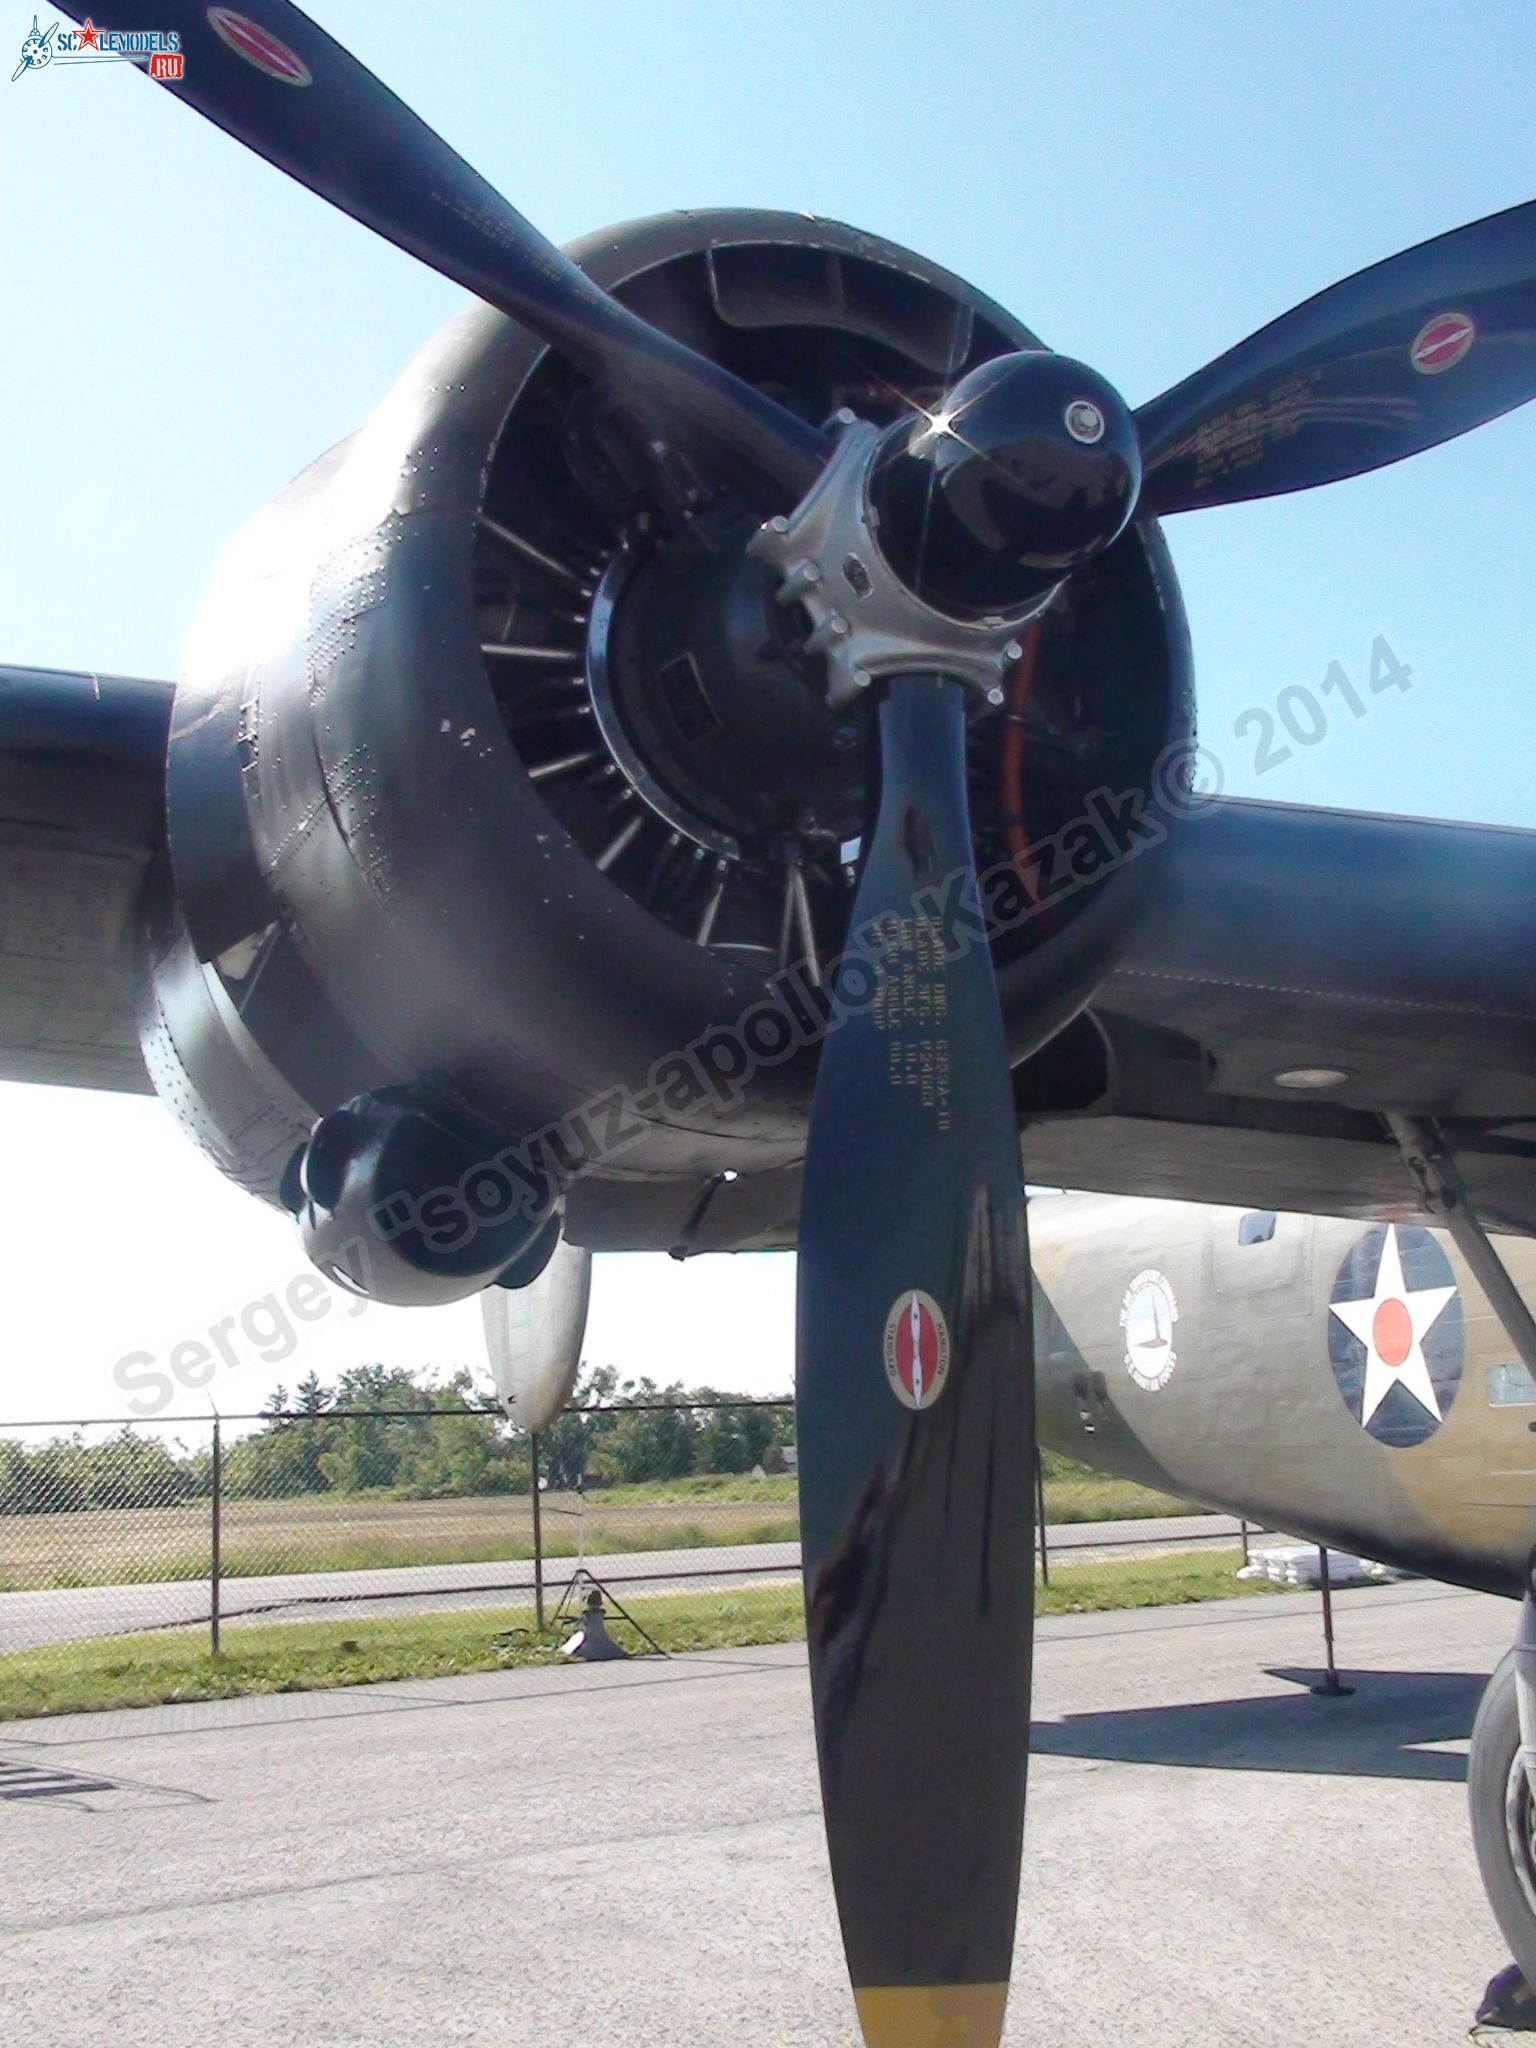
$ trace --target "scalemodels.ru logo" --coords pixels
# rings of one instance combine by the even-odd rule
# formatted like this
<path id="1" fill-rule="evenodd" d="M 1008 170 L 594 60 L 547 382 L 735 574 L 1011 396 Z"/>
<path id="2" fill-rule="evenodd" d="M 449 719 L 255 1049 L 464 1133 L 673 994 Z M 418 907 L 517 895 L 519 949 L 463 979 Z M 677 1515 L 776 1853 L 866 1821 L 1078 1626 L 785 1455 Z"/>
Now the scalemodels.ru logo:
<path id="1" fill-rule="evenodd" d="M 179 34 L 174 31 L 118 31 L 96 28 L 89 18 L 80 28 L 62 29 L 57 21 L 45 31 L 35 14 L 32 29 L 23 39 L 19 64 L 11 76 L 13 84 L 25 74 L 55 64 L 126 62 L 142 65 L 151 78 L 171 83 L 183 79 L 185 60 Z"/>

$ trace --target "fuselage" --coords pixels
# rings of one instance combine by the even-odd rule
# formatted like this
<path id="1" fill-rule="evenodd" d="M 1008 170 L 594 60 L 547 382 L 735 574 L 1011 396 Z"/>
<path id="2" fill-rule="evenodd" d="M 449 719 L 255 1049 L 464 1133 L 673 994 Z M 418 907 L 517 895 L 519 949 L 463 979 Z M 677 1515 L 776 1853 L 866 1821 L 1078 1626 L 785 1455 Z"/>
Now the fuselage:
<path id="1" fill-rule="evenodd" d="M 1518 1593 L 1536 1532 L 1536 1386 L 1448 1235 L 1422 1227 L 1087 1194 L 1046 1194 L 1030 1202 L 1041 1441 L 1090 1464 L 1348 1550 L 1493 1592 Z M 1536 1286 L 1536 1242 L 1501 1237 L 1495 1242 L 1522 1294 Z"/>

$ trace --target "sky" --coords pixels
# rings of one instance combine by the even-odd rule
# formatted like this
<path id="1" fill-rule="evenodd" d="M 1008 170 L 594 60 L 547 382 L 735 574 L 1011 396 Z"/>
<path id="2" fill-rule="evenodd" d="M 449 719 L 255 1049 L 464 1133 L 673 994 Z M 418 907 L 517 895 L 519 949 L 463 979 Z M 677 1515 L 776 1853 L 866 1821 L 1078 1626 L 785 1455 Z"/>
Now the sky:
<path id="1" fill-rule="evenodd" d="M 1093 363 L 1137 405 L 1312 292 L 1398 249 L 1536 195 L 1536 44 L 1528 0 L 1460 10 L 1408 0 L 1334 8 L 1193 0 L 932 6 L 595 0 L 579 8 L 485 0 L 315 0 L 318 16 L 552 238 L 671 208 L 751 204 L 839 217 L 924 252 L 1010 307 L 1050 344 Z M 461 304 L 460 292 L 300 190 L 125 67 L 56 67 L 6 83 L 34 6 L 0 0 L 0 186 L 9 200 L 0 334 L 9 376 L 0 503 L 0 661 L 174 676 L 181 637 L 223 543 L 303 465 L 366 416 L 417 349 Z M 1202 735 L 1232 793 L 1536 826 L 1528 652 L 1536 406 L 1408 463 L 1316 493 L 1175 519 L 1166 528 L 1193 625 Z M 113 1370 L 130 1353 L 164 1354 L 233 1312 L 255 1332 L 186 1408 L 253 1409 L 275 1383 L 375 1359 L 444 1371 L 481 1360 L 477 1310 L 335 1312 L 289 1332 L 260 1306 L 306 1270 L 288 1225 L 223 1183 L 154 1103 L 0 1085 L 0 1250 L 5 1278 L 0 1420 L 119 1414 L 126 1402 Z M 632 1256 L 600 1259 L 586 1356 L 632 1374 L 778 1392 L 792 1375 L 793 1260 L 781 1256 L 673 1262 Z M 1319 687 L 1335 661 L 1360 685 L 1378 642 L 1412 669 L 1412 690 L 1369 697 L 1364 718 Z M 1278 718 L 1288 704 L 1308 740 L 1290 741 Z M 1299 717 L 1300 687 L 1325 714 Z M 1258 758 L 1267 720 L 1278 757 Z"/>

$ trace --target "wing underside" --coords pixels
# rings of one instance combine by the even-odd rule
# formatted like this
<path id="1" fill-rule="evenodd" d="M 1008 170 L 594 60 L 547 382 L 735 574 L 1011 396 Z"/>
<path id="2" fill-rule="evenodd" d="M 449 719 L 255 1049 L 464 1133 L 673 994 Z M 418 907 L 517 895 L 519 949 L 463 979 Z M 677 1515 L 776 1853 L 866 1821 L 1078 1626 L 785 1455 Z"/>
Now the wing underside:
<path id="1" fill-rule="evenodd" d="M 1536 833 L 1251 802 L 1220 802 L 1189 824 L 1172 864 L 1171 886 L 1075 1037 L 1018 1079 L 1033 1174 L 1062 1184 L 1299 1210 L 1376 1214 L 1412 1209 L 1415 1193 L 1382 1119 L 1389 1110 L 1440 1120 L 1486 1220 L 1514 1230 L 1536 1230 Z M 1079 1108 L 1064 1084 L 1075 1058 Z M 1293 1083 L 1335 1074 L 1315 1089 Z"/>
<path id="2" fill-rule="evenodd" d="M 171 693 L 169 684 L 87 674 L 0 668 L 0 1080 L 62 1084 L 138 1093 L 150 1092 L 135 1030 L 131 946 L 134 915 L 147 871 L 163 844 L 164 757 Z"/>
<path id="3" fill-rule="evenodd" d="M 1368 1215 L 1416 1213 L 1416 1193 L 1382 1119 L 1388 1109 L 1441 1120 L 1485 1220 L 1507 1230 L 1536 1232 L 1536 833 L 1226 799 L 1189 821 L 1174 852 L 1160 904 L 1088 1011 L 1014 1076 L 1031 1177 L 1036 1183 L 1307 1211 Z M 798 1176 L 781 1170 L 708 1191 L 706 1184 L 649 1189 L 594 1181 L 578 1191 L 571 1226 L 593 1244 L 688 1244 L 696 1249 L 780 1246 L 794 1242 Z M 1333 1070 L 1343 1078 L 1310 1091 L 1275 1079 L 1309 1069 Z"/>

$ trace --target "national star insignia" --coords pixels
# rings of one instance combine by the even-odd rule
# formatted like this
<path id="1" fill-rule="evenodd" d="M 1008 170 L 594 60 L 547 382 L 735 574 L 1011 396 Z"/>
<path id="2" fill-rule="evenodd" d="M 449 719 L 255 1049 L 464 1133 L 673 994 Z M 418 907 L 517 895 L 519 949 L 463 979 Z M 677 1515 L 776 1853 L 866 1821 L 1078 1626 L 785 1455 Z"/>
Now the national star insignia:
<path id="1" fill-rule="evenodd" d="M 1387 1226 L 1373 1292 L 1369 1298 L 1331 1304 L 1331 1312 L 1366 1349 L 1360 1423 L 1366 1427 L 1394 1386 L 1400 1386 L 1439 1421 L 1444 1416 L 1423 1351 L 1423 1339 L 1458 1291 L 1454 1285 L 1407 1290 L 1404 1280 L 1396 1225 Z"/>

